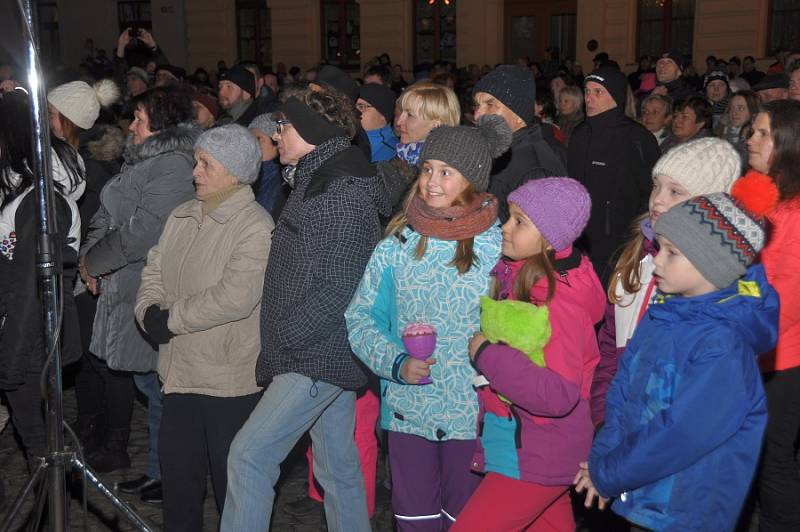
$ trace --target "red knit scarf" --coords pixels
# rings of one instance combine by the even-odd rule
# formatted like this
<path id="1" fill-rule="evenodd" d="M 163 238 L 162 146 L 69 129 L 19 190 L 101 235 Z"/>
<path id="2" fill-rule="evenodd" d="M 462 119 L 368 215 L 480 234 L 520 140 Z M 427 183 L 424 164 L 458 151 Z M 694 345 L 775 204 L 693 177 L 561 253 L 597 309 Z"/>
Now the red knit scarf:
<path id="1" fill-rule="evenodd" d="M 431 208 L 418 196 L 414 197 L 407 208 L 406 215 L 409 223 L 415 231 L 423 235 L 449 241 L 466 240 L 484 232 L 497 222 L 498 203 L 495 197 L 487 193 L 482 193 L 476 195 L 470 204 L 454 206 L 445 209 Z"/>

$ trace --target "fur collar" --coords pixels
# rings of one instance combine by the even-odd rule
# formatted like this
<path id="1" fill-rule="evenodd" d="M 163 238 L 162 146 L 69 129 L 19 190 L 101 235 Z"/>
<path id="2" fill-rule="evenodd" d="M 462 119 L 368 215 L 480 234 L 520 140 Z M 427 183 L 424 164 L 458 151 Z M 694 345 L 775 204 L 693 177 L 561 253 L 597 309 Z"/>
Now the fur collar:
<path id="1" fill-rule="evenodd" d="M 202 132 L 200 128 L 191 124 L 179 124 L 179 125 L 159 131 L 138 145 L 132 144 L 132 135 L 128 135 L 124 156 L 126 163 L 132 165 L 166 153 L 180 151 L 191 155 L 195 142 Z"/>
<path id="2" fill-rule="evenodd" d="M 122 154 L 125 148 L 126 144 L 125 136 L 119 127 L 104 124 L 97 126 L 92 139 L 86 143 L 86 150 L 89 156 L 99 161 L 112 161 L 118 159 Z"/>

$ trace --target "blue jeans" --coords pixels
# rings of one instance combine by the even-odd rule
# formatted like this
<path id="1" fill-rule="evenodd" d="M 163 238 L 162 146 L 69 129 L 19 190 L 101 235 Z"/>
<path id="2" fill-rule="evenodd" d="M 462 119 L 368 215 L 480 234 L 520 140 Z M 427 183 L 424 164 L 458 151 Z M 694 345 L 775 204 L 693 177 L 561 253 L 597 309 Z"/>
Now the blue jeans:
<path id="1" fill-rule="evenodd" d="M 268 531 L 274 502 L 274 486 L 280 477 L 280 465 L 303 434 L 309 429 L 314 448 L 313 466 L 316 478 L 325 491 L 324 504 L 328 529 L 332 532 L 367 532 L 371 531 L 367 511 L 365 489 L 358 454 L 353 437 L 355 418 L 355 393 L 321 381 L 314 381 L 297 373 L 287 373 L 275 377 L 245 424 L 237 434 L 230 448 L 228 460 L 228 489 L 220 527 L 221 532 L 255 532 Z"/>
<path id="2" fill-rule="evenodd" d="M 136 387 L 147 397 L 148 403 L 148 417 L 149 447 L 147 464 L 144 472 L 147 477 L 159 480 L 161 477 L 161 473 L 158 446 L 162 407 L 162 396 L 157 372 L 149 372 L 147 373 L 134 373 L 134 380 Z"/>

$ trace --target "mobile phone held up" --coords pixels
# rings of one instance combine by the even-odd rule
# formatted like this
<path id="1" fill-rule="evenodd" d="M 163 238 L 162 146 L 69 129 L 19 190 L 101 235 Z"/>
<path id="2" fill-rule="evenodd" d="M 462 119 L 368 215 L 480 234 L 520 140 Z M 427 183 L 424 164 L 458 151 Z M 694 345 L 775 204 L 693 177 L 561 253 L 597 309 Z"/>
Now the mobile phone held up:
<path id="1" fill-rule="evenodd" d="M 128 30 L 128 34 L 131 39 L 137 39 L 139 36 L 140 30 L 138 26 L 133 26 Z"/>

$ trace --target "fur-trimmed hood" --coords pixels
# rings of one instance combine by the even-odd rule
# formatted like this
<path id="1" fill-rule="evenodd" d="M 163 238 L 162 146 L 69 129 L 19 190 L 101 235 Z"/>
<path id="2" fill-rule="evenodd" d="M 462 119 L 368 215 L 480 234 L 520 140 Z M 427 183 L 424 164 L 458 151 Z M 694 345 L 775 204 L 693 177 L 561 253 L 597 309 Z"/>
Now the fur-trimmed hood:
<path id="1" fill-rule="evenodd" d="M 100 161 L 114 161 L 120 157 L 125 149 L 126 145 L 125 135 L 119 127 L 111 125 L 103 124 L 93 128 L 92 137 L 86 144 L 86 152 L 94 159 Z"/>
<path id="2" fill-rule="evenodd" d="M 130 166 L 165 153 L 180 151 L 191 154 L 195 142 L 202 132 L 199 127 L 192 124 L 180 124 L 157 132 L 140 144 L 136 145 L 132 144 L 132 134 L 129 134 L 126 145 L 124 155 L 125 162 Z"/>

